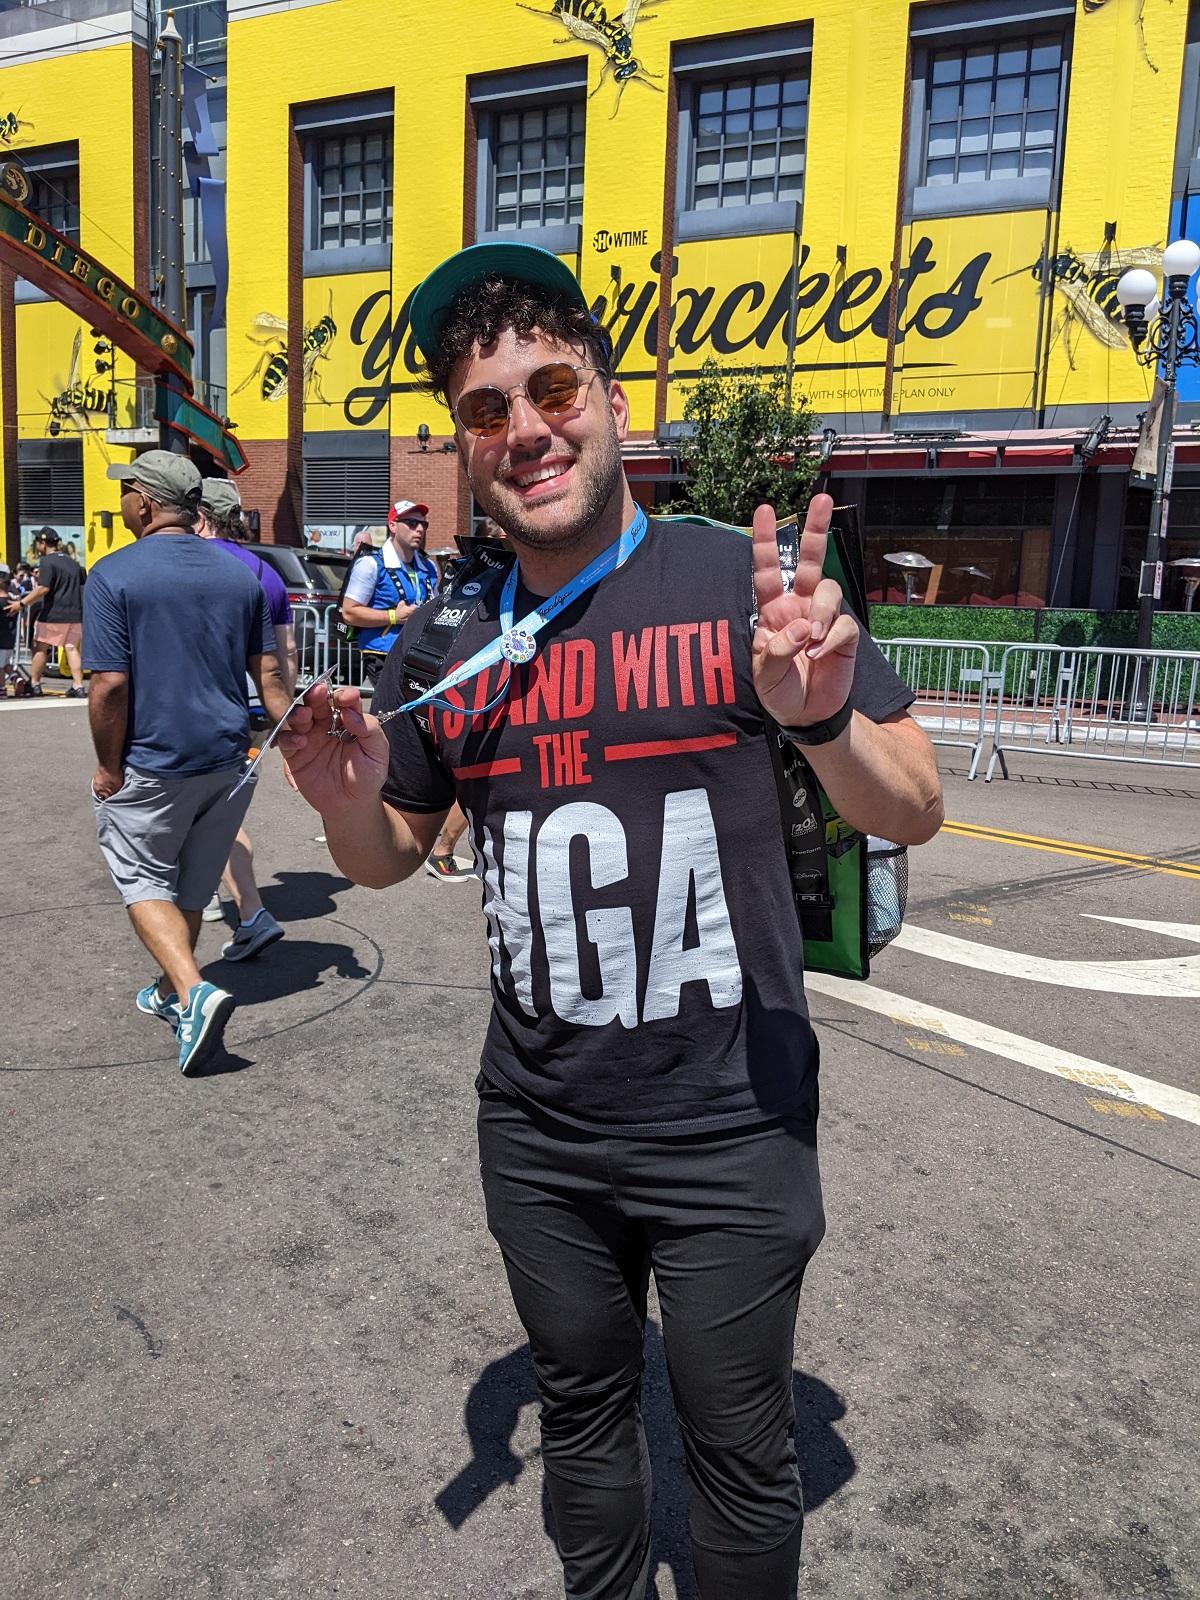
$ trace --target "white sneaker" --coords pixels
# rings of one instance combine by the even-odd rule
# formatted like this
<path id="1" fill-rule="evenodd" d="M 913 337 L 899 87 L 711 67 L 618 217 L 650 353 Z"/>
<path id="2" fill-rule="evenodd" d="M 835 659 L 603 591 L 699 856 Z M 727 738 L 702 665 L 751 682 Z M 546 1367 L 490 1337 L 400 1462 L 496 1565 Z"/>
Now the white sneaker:
<path id="1" fill-rule="evenodd" d="M 218 893 L 214 892 L 211 900 L 202 913 L 202 922 L 213 923 L 224 921 L 225 917 Z"/>

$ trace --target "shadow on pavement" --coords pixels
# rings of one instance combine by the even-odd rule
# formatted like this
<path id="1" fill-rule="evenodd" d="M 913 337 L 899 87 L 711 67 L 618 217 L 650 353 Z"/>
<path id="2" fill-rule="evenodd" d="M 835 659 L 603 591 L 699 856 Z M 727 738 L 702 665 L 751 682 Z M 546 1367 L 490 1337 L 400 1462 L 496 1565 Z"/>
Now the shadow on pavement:
<path id="1" fill-rule="evenodd" d="M 250 1059 L 222 1050 L 216 1057 L 203 1067 L 189 1074 L 189 1078 L 195 1081 L 237 1073 L 245 1070 L 254 1064 Z"/>
<path id="2" fill-rule="evenodd" d="M 320 871 L 282 871 L 275 874 L 276 882 L 262 887 L 260 892 L 264 905 L 276 919 L 282 922 L 311 919 L 337 911 L 335 896 L 353 887 L 351 881 L 338 875 Z"/>
<path id="3" fill-rule="evenodd" d="M 523 1407 L 538 1403 L 537 1387 L 528 1344 L 489 1364 L 472 1387 L 463 1410 L 473 1458 L 436 1496 L 436 1504 L 448 1523 L 457 1531 L 501 1485 L 514 1483 L 532 1459 L 517 1456 L 511 1445 Z M 678 1600 L 697 1600 L 687 1535 L 688 1490 L 682 1445 L 672 1403 L 661 1332 L 655 1323 L 647 1322 L 642 1408 L 654 1480 L 652 1573 L 665 1565 L 672 1575 Z M 841 1397 L 822 1380 L 796 1370 L 793 1375 L 797 1446 L 806 1512 L 810 1513 L 843 1488 L 856 1471 L 854 1456 L 833 1425 L 847 1414 Z M 553 1537 L 549 1506 L 543 1491 L 543 1520 L 548 1535 Z M 657 1600 L 658 1590 L 652 1581 L 646 1600 Z"/>
<path id="4" fill-rule="evenodd" d="M 228 963 L 219 959 L 201 968 L 202 976 L 233 994 L 239 1006 L 262 1004 L 317 987 L 323 975 L 331 969 L 336 977 L 346 979 L 367 979 L 373 971 L 362 964 L 352 947 L 348 944 L 285 938 L 258 957 L 240 963 Z"/>
<path id="5" fill-rule="evenodd" d="M 472 1460 L 437 1494 L 435 1503 L 449 1524 L 457 1531 L 500 1485 L 515 1482 L 527 1465 L 510 1447 L 523 1407 L 537 1403 L 537 1388 L 528 1344 L 489 1364 L 471 1388 L 464 1407 L 464 1420 L 472 1450 Z"/>

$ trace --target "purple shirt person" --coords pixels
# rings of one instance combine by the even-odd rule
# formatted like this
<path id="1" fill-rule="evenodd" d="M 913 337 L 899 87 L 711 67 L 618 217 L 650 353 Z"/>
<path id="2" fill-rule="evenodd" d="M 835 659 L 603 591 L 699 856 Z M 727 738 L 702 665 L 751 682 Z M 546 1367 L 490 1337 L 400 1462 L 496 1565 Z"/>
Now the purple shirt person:
<path id="1" fill-rule="evenodd" d="M 297 672 L 297 656 L 292 611 L 284 583 L 275 569 L 238 541 L 243 532 L 240 495 L 235 485 L 227 479 L 206 478 L 203 482 L 195 531 L 250 569 L 258 579 L 266 598 L 270 617 L 275 629 L 277 659 L 289 693 L 293 691 Z M 263 905 L 254 875 L 252 842 L 244 828 L 238 832 L 221 882 L 237 908 L 239 924 L 234 937 L 222 946 L 222 957 L 228 961 L 240 961 L 256 955 L 284 936 L 284 930 Z M 205 920 L 224 921 L 224 912 L 216 895 L 204 914 Z"/>

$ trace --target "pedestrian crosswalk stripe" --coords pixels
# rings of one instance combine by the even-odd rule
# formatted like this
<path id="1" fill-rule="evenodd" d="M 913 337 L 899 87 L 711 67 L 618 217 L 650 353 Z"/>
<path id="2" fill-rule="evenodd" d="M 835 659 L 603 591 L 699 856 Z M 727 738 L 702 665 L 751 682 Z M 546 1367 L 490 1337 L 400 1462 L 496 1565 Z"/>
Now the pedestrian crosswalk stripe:
<path id="1" fill-rule="evenodd" d="M 1122 1069 L 1118 1071 L 1106 1065 L 1075 1054 L 882 989 L 830 975 L 807 972 L 804 977 L 806 989 L 891 1018 L 907 1026 L 926 1030 L 1132 1103 L 1145 1105 L 1160 1113 L 1200 1126 L 1200 1096 Z"/>

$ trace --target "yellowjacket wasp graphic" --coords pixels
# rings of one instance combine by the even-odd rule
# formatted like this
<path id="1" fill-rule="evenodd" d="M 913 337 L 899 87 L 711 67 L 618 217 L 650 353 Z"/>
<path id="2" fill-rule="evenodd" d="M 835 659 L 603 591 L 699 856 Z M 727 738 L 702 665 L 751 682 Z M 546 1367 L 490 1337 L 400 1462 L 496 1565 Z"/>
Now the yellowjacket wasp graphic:
<path id="1" fill-rule="evenodd" d="M 0 114 L 0 143 L 10 146 L 19 135 L 22 129 L 32 129 L 34 124 L 20 119 L 20 107 L 17 112 L 11 112 Z"/>
<path id="2" fill-rule="evenodd" d="M 1081 327 L 1106 348 L 1117 350 L 1130 348 L 1116 291 L 1117 282 L 1125 271 L 1133 267 L 1158 268 L 1162 253 L 1162 246 L 1148 246 L 1125 250 L 1108 248 L 1097 253 L 1079 253 L 1067 246 L 1052 257 L 1043 256 L 1029 267 L 1000 276 L 997 282 L 1028 271 L 1037 283 L 1050 286 L 1061 303 L 1051 339 L 1062 337 L 1069 368 L 1074 371 L 1078 335 Z"/>
<path id="3" fill-rule="evenodd" d="M 611 115 L 615 118 L 626 83 L 637 81 L 662 92 L 651 80 L 662 75 L 649 73 L 633 56 L 633 31 L 641 16 L 642 0 L 628 0 L 619 20 L 610 19 L 602 0 L 554 0 L 549 11 L 518 1 L 520 8 L 560 21 L 567 31 L 568 37 L 553 41 L 565 45 L 577 40 L 601 50 L 604 55 L 597 92 L 604 80 L 605 71 L 611 70 L 617 86 L 617 95 Z M 654 20 L 651 13 L 641 20 Z"/>
<path id="4" fill-rule="evenodd" d="M 104 391 L 80 380 L 82 329 L 77 329 L 72 344 L 70 366 L 66 384 L 60 393 L 52 397 L 42 394 L 48 405 L 47 432 L 55 436 L 61 431 L 64 422 L 81 434 L 90 434 L 95 438 L 106 461 L 110 458 L 105 447 L 103 429 L 89 421 L 89 413 L 106 415 L 108 410 L 108 398 Z"/>
<path id="5" fill-rule="evenodd" d="M 252 320 L 253 333 L 247 336 L 254 343 L 264 347 L 264 353 L 234 393 L 239 393 L 261 374 L 261 398 L 269 402 L 283 400 L 288 390 L 287 322 L 268 312 L 260 312 Z M 338 330 L 332 315 L 332 293 L 327 314 L 305 326 L 302 344 L 302 358 L 306 397 L 325 403 L 317 361 L 330 359 L 332 346 Z"/>

